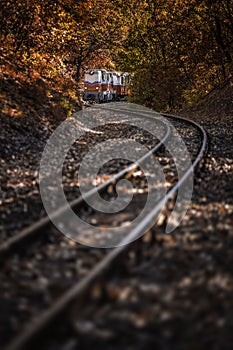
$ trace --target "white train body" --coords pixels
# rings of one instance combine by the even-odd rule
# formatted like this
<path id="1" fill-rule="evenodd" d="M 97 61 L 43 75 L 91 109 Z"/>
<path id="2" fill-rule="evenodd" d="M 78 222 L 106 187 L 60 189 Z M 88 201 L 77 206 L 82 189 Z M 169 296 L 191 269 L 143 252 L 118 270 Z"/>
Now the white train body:
<path id="1" fill-rule="evenodd" d="M 129 87 L 130 79 L 130 75 L 131 74 L 127 73 L 108 71 L 101 69 L 89 69 L 85 71 L 84 86 L 83 98 L 85 101 L 106 102 L 122 99 L 127 97 L 130 92 Z"/>

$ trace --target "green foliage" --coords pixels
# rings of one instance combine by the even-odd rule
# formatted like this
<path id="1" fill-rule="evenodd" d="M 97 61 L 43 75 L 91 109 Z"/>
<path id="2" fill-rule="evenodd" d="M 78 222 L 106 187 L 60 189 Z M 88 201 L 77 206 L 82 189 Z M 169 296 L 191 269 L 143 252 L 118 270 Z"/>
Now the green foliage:
<path id="1" fill-rule="evenodd" d="M 60 101 L 60 105 L 65 109 L 67 117 L 69 117 L 73 114 L 75 110 L 74 106 L 67 97 L 62 97 Z"/>
<path id="2" fill-rule="evenodd" d="M 233 4 L 232 0 L 211 1 L 207 0 L 163 0 L 159 1 L 151 0 L 136 2 L 128 34 L 118 58 L 122 68 L 134 71 L 138 80 L 135 84 L 133 100 L 140 103 L 149 104 L 155 108 L 168 109 L 178 108 L 183 105 L 192 103 L 226 78 L 230 76 L 233 66 L 232 62 L 233 46 Z"/>

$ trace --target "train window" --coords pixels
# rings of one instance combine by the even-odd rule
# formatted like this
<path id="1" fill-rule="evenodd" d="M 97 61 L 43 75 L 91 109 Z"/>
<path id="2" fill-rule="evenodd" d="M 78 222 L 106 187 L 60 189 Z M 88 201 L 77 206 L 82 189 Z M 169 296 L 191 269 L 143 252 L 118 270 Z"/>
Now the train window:
<path id="1" fill-rule="evenodd" d="M 105 72 L 102 72 L 102 81 L 105 82 L 106 80 L 106 76 Z"/>
<path id="2" fill-rule="evenodd" d="M 109 78 L 109 82 L 112 82 L 112 73 L 109 73 L 108 78 Z"/>
<path id="3" fill-rule="evenodd" d="M 88 71 L 86 72 L 85 73 L 85 82 L 88 82 L 92 83 L 98 81 L 99 81 L 98 72 L 94 71 Z"/>

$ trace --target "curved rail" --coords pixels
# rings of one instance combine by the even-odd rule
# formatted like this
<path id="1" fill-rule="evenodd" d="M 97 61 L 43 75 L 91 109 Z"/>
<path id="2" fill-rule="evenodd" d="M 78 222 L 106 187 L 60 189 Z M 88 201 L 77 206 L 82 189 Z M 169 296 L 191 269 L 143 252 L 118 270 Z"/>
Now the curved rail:
<path id="1" fill-rule="evenodd" d="M 27 349 L 27 346 L 45 330 L 53 323 L 53 321 L 63 314 L 68 307 L 78 298 L 84 296 L 93 284 L 99 280 L 114 264 L 121 257 L 122 253 L 128 249 L 127 243 L 131 242 L 133 238 L 138 236 L 138 233 L 144 230 L 148 223 L 159 211 L 164 204 L 164 200 L 163 198 L 149 214 L 145 216 L 138 226 L 130 232 L 126 238 L 122 240 L 122 244 L 108 253 L 87 275 L 79 282 L 74 285 L 68 290 L 48 309 L 31 324 L 24 332 L 17 336 L 13 340 L 6 348 L 5 350 L 14 350 Z M 202 142 L 195 160 L 192 165 L 170 191 L 167 193 L 165 198 L 166 202 L 172 197 L 187 179 L 193 170 L 203 157 L 207 144 L 207 136 L 205 130 L 198 124 L 185 118 L 181 118 L 173 115 L 164 114 L 165 117 L 178 119 L 192 124 L 199 130 Z"/>
<path id="2" fill-rule="evenodd" d="M 0 245 L 0 258 L 5 257 L 15 252 L 20 246 L 28 241 L 32 240 L 43 231 L 45 227 L 51 224 L 51 219 L 56 218 L 63 214 L 71 207 L 72 209 L 80 207 L 84 202 L 94 196 L 97 192 L 101 193 L 107 189 L 111 185 L 115 183 L 126 176 L 128 173 L 137 168 L 137 166 L 148 158 L 160 148 L 164 144 L 171 134 L 169 124 L 162 120 L 157 119 L 166 127 L 165 133 L 162 138 L 160 142 L 152 149 L 142 157 L 140 158 L 134 163 L 128 166 L 116 174 L 111 176 L 111 178 L 72 201 L 68 204 L 60 208 L 52 213 L 49 217 L 47 216 L 39 220 L 23 230 Z M 137 116 L 137 115 L 142 116 L 144 113 L 130 112 L 132 113 Z"/>

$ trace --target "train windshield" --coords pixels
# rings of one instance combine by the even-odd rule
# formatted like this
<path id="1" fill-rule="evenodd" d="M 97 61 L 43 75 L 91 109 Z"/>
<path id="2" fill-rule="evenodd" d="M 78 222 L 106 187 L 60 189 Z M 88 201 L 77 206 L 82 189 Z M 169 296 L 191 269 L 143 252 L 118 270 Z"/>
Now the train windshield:
<path id="1" fill-rule="evenodd" d="M 98 82 L 99 82 L 100 78 L 99 80 L 99 76 L 98 72 L 92 71 L 88 72 L 86 72 L 85 75 L 85 82 L 93 83 Z"/>

